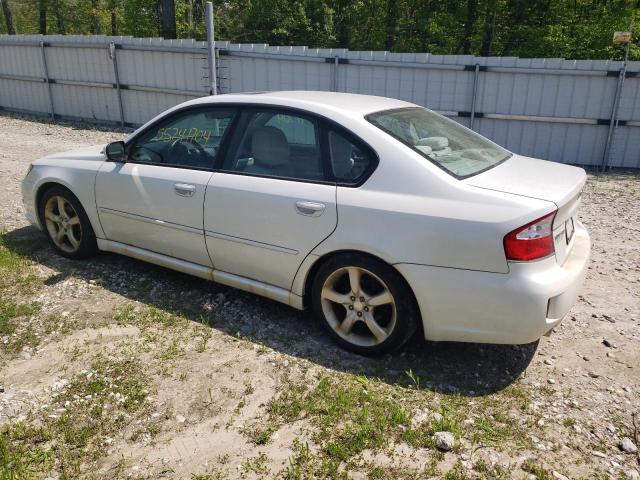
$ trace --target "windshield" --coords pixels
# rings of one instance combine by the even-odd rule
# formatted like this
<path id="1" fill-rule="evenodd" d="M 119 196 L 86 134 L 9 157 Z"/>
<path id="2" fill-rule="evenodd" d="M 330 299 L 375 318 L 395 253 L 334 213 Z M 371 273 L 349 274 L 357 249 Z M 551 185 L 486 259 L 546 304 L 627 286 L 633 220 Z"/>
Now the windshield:
<path id="1" fill-rule="evenodd" d="M 366 117 L 368 121 L 404 143 L 449 173 L 458 178 L 465 178 L 486 170 L 509 158 L 511 153 L 478 134 L 441 115 L 420 107 L 407 108 L 388 110 L 371 114 Z"/>

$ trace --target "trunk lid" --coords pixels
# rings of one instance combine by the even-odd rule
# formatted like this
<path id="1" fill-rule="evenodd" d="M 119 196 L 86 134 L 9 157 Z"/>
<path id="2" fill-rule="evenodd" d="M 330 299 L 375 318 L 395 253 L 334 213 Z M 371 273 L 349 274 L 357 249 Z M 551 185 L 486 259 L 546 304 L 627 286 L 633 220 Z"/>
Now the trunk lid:
<path id="1" fill-rule="evenodd" d="M 562 265 L 573 245 L 573 234 L 575 217 L 580 203 L 581 193 L 586 181 L 586 172 L 581 168 L 552 162 L 515 155 L 506 161 L 487 171 L 464 180 L 467 184 L 481 188 L 544 200 L 554 203 L 558 209 L 553 225 L 554 245 L 558 262 Z"/>

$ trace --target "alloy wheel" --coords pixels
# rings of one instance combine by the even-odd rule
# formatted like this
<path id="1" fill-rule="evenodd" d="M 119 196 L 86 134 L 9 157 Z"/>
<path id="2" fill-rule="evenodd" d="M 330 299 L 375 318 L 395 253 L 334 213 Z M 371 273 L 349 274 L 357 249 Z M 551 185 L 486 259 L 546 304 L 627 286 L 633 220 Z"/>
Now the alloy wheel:
<path id="1" fill-rule="evenodd" d="M 56 246 L 65 252 L 70 253 L 76 252 L 80 247 L 82 239 L 82 227 L 78 214 L 70 202 L 62 196 L 55 195 L 49 198 L 45 206 L 44 213 L 46 227 L 52 240 Z"/>
<path id="2" fill-rule="evenodd" d="M 324 315 L 331 328 L 342 338 L 352 344 L 365 347 L 377 345 L 385 341 L 391 334 L 395 328 L 397 317 L 397 312 L 395 300 L 388 286 L 375 274 L 361 267 L 350 266 L 337 269 L 328 276 L 321 290 L 321 304 Z"/>

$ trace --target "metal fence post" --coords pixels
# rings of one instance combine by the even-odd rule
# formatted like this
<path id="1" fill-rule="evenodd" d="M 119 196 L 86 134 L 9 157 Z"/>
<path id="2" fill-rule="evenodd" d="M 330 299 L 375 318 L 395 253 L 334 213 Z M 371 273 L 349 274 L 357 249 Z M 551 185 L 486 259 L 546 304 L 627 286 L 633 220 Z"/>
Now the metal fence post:
<path id="1" fill-rule="evenodd" d="M 605 171 L 608 166 L 611 149 L 611 145 L 614 137 L 618 119 L 617 118 L 618 110 L 625 78 L 628 60 L 629 48 L 629 41 L 626 41 L 625 50 L 622 68 L 620 69 L 612 111 L 610 123 L 601 166 L 601 170 Z M 629 32 L 633 32 L 633 20 L 631 20 L 629 27 Z M 614 44 L 616 41 L 616 37 L 614 33 Z"/>
<path id="2" fill-rule="evenodd" d="M 115 83 L 117 91 L 118 103 L 119 107 L 120 119 L 120 123 L 123 128 L 125 123 L 120 81 L 118 70 L 116 51 L 116 47 L 114 42 L 109 43 L 109 55 L 112 61 L 114 73 Z"/>
<path id="3" fill-rule="evenodd" d="M 333 68 L 332 85 L 332 91 L 337 93 L 338 89 L 338 75 L 339 61 L 339 57 L 335 55 L 334 60 Z"/>
<path id="4" fill-rule="evenodd" d="M 217 95 L 217 81 L 216 62 L 214 40 L 214 28 L 213 7 L 212 2 L 206 2 L 206 17 L 207 39 L 207 46 L 209 74 L 210 89 L 209 91 L 210 95 Z"/>
<path id="5" fill-rule="evenodd" d="M 49 105 L 50 105 L 50 114 L 52 119 L 56 118 L 55 117 L 54 107 L 53 100 L 51 82 L 49 76 L 45 52 L 45 42 L 40 40 L 40 46 L 42 59 L 42 63 L 45 80 L 47 85 Z"/>
<path id="6" fill-rule="evenodd" d="M 475 65 L 472 91 L 472 95 L 470 117 L 470 124 L 469 128 L 473 130 L 475 116 L 477 92 L 480 67 L 480 66 L 477 62 Z"/>
<path id="7" fill-rule="evenodd" d="M 609 126 L 601 167 L 601 171 L 605 171 L 609 164 L 609 158 L 611 151 L 611 146 L 618 120 L 617 115 L 625 78 L 626 74 L 627 60 L 625 55 L 625 60 L 621 69 L 620 70 L 618 78 Z"/>

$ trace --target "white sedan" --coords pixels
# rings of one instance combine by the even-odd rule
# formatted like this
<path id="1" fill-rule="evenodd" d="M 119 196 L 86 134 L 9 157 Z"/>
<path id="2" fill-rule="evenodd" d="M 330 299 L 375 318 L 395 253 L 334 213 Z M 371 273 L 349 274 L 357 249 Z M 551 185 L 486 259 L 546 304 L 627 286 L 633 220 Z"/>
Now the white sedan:
<path id="1" fill-rule="evenodd" d="M 222 95 L 189 101 L 164 112 L 121 141 L 35 160 L 21 187 L 29 221 L 45 231 L 57 252 L 69 258 L 86 258 L 101 250 L 123 254 L 271 298 L 299 309 L 310 308 L 329 333 L 341 346 L 364 355 L 379 355 L 400 348 L 418 328 L 427 340 L 518 344 L 535 341 L 558 324 L 573 305 L 584 278 L 590 251 L 590 237 L 576 216 L 586 175 L 580 168 L 516 155 L 462 126 L 424 108 L 400 100 L 352 94 L 300 91 Z"/>

